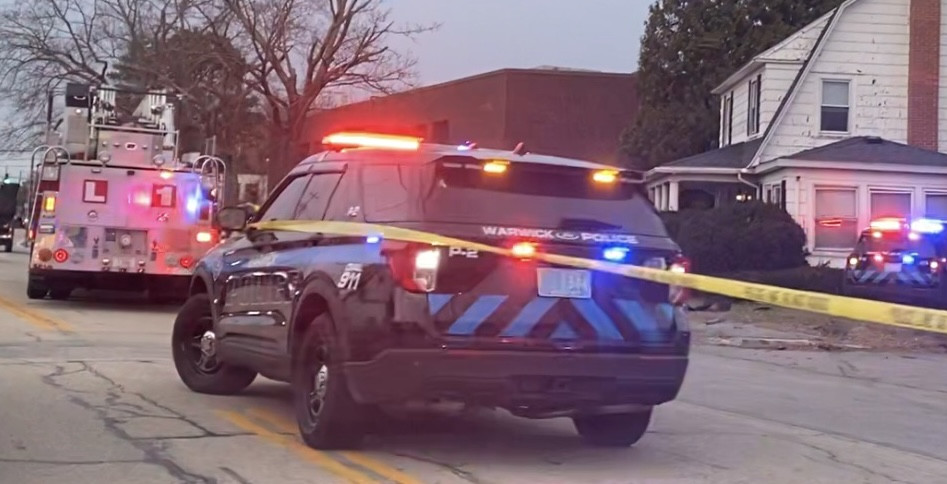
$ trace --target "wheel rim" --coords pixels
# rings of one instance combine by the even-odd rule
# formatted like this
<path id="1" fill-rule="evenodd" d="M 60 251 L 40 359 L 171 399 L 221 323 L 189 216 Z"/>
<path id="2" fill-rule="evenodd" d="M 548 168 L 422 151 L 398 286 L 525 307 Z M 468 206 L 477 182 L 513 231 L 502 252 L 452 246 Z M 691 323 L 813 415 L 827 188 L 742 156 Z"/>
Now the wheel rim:
<path id="1" fill-rule="evenodd" d="M 181 342 L 181 345 L 187 360 L 194 370 L 202 374 L 214 374 L 220 370 L 221 364 L 217 357 L 217 343 L 216 336 L 212 329 L 213 322 L 211 316 L 205 316 L 200 318 L 195 325 L 195 329 Z"/>
<path id="2" fill-rule="evenodd" d="M 313 364 L 318 367 L 310 379 L 310 387 L 307 396 L 307 407 L 311 424 L 317 422 L 325 405 L 325 399 L 327 392 L 327 388 L 329 377 L 329 372 L 327 367 L 318 361 Z"/>

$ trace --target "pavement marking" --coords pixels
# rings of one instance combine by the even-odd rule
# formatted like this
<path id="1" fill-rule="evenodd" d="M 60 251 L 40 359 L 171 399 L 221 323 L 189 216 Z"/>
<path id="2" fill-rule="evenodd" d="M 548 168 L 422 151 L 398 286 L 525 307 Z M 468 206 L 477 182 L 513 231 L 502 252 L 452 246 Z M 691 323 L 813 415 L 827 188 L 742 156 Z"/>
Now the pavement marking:
<path id="1" fill-rule="evenodd" d="M 51 331 L 58 331 L 64 333 L 73 333 L 74 331 L 71 325 L 65 322 L 54 319 L 28 307 L 22 304 L 0 297 L 0 307 L 10 313 L 16 316 L 20 319 L 40 329 Z"/>
<path id="2" fill-rule="evenodd" d="M 363 473 L 349 467 L 333 459 L 324 453 L 313 449 L 288 436 L 270 430 L 258 424 L 241 414 L 233 411 L 218 410 L 217 413 L 236 426 L 274 444 L 292 451 L 307 461 L 320 467 L 335 475 L 355 484 L 377 484 L 378 481 Z"/>
<path id="3" fill-rule="evenodd" d="M 398 469 L 370 457 L 361 452 L 343 451 L 338 454 L 351 462 L 383 477 L 399 484 L 422 484 L 422 482 Z M 250 407 L 246 413 L 271 425 L 279 431 L 294 434 L 298 434 L 298 427 L 283 416 L 259 407 Z"/>

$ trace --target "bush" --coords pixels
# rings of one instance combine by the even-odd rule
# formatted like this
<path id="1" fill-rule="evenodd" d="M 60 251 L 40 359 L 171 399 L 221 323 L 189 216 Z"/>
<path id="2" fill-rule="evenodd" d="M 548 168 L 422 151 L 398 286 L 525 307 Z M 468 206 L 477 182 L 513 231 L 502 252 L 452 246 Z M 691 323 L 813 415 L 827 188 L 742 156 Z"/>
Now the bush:
<path id="1" fill-rule="evenodd" d="M 670 235 L 681 247 L 684 253 L 692 262 L 694 271 L 703 274 L 721 274 L 748 271 L 769 271 L 789 269 L 806 266 L 806 234 L 786 211 L 777 206 L 760 202 L 726 204 L 707 210 L 693 210 L 663 214 L 662 218 Z"/>
<path id="2" fill-rule="evenodd" d="M 829 267 L 814 267 L 804 266 L 791 269 L 761 272 L 741 272 L 719 275 L 725 278 L 774 286 L 791 289 L 824 293 L 837 295 L 841 294 L 841 286 L 843 278 L 843 270 Z"/>

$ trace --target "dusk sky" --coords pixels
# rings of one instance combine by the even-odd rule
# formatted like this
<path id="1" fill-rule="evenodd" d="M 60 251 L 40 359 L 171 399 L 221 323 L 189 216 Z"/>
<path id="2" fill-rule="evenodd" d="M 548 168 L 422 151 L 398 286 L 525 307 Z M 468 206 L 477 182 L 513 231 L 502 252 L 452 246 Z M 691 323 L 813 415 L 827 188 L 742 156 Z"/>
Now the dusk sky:
<path id="1" fill-rule="evenodd" d="M 409 48 L 417 58 L 420 84 L 426 85 L 506 67 L 530 68 L 545 65 L 618 72 L 631 72 L 636 70 L 640 39 L 651 0 L 389 0 L 394 21 L 428 24 L 438 22 L 442 25 L 438 31 L 420 36 L 414 43 L 405 41 L 401 47 Z"/>

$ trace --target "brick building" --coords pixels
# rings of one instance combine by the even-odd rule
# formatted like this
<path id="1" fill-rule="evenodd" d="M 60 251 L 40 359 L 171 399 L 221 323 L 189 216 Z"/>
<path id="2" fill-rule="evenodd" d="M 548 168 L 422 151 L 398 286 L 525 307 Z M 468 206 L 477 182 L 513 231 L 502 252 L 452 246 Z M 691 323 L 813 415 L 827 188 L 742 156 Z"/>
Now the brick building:
<path id="1" fill-rule="evenodd" d="M 543 67 L 534 69 L 503 69 L 343 106 L 315 114 L 310 121 L 310 143 L 297 148 L 300 153 L 312 153 L 321 150 L 320 141 L 328 133 L 343 130 L 371 130 L 395 134 L 418 135 L 431 142 L 454 144 L 473 141 L 484 147 L 513 149 L 518 142 L 524 142 L 529 151 L 616 164 L 620 164 L 619 139 L 622 132 L 634 119 L 638 107 L 635 75 Z M 271 179 L 280 177 L 289 170 L 284 166 L 271 173 Z"/>

